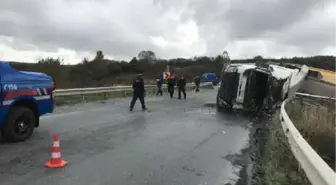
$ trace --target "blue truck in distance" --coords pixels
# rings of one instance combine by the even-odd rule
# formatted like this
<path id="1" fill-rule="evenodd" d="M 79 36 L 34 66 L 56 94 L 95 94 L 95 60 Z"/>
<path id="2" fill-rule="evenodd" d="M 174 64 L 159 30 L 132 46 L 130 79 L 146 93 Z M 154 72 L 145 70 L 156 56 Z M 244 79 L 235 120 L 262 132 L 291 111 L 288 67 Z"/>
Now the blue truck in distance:
<path id="1" fill-rule="evenodd" d="M 20 71 L 13 68 L 6 62 L 0 61 L 0 132 L 1 132 L 0 136 L 5 140 L 11 142 L 18 142 L 26 140 L 32 135 L 34 128 L 39 126 L 39 119 L 42 115 L 53 112 L 54 108 L 53 92 L 55 88 L 51 77 L 43 73 Z"/>

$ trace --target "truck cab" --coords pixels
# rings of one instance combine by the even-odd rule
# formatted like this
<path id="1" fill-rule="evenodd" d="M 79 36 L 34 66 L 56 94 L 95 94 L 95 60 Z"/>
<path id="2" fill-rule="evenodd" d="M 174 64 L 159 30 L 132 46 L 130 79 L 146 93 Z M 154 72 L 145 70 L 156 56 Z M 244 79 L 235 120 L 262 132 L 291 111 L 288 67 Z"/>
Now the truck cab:
<path id="1" fill-rule="evenodd" d="M 0 61 L 0 129 L 2 138 L 11 142 L 17 142 L 26 140 L 31 136 L 35 128 L 39 126 L 39 119 L 42 115 L 53 112 L 54 108 L 54 101 L 53 96 L 54 84 L 51 77 L 43 73 L 20 71 L 13 68 L 6 62 Z"/>
<path id="2" fill-rule="evenodd" d="M 264 109 L 271 110 L 276 103 L 287 98 L 288 94 L 291 77 L 293 73 L 292 69 L 288 69 L 280 66 L 263 63 L 253 63 L 251 64 L 230 64 L 223 69 L 220 80 L 220 86 L 218 90 L 216 101 L 218 110 L 229 109 L 240 110 L 252 112 L 257 112 Z"/>

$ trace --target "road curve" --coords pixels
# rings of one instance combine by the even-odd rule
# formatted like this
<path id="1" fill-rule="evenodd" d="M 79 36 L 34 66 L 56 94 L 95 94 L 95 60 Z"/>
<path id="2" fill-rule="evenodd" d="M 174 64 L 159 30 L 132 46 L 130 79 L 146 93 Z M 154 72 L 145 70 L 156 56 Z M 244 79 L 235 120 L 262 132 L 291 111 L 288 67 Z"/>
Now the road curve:
<path id="1" fill-rule="evenodd" d="M 31 139 L 23 143 L 12 144 L 0 143 L 0 181 L 1 185 L 99 185 L 159 185 L 186 185 L 213 184 L 217 185 L 237 182 L 239 166 L 233 166 L 226 157 L 240 153 L 247 145 L 249 141 L 250 121 L 246 118 L 227 115 L 217 113 L 213 105 L 215 94 L 215 90 L 202 90 L 201 94 L 189 93 L 187 100 L 171 99 L 167 96 L 161 97 L 149 97 L 147 101 L 149 112 L 142 112 L 138 102 L 133 113 L 128 111 L 129 99 L 110 100 L 105 103 L 90 103 L 58 108 L 55 114 L 42 118 L 40 126 L 36 131 Z M 49 161 L 52 142 L 52 135 L 56 133 L 60 134 L 62 155 L 69 165 L 64 168 L 58 169 L 48 169 L 43 166 L 44 162 Z"/>

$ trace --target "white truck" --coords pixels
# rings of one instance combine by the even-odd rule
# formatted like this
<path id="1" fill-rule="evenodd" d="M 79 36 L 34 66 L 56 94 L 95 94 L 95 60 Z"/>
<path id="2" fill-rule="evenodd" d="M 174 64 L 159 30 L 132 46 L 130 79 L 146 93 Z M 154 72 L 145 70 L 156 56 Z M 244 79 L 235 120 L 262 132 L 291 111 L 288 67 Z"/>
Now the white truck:
<path id="1" fill-rule="evenodd" d="M 276 65 L 272 65 L 264 63 L 251 63 L 243 64 L 235 63 L 227 65 L 223 68 L 220 80 L 220 87 L 219 85 L 216 101 L 217 107 L 219 110 L 228 109 L 237 109 L 245 111 L 259 111 L 263 109 L 270 109 L 279 102 L 287 98 L 289 92 L 289 88 L 292 75 L 296 72 L 295 69 L 290 69 Z"/>

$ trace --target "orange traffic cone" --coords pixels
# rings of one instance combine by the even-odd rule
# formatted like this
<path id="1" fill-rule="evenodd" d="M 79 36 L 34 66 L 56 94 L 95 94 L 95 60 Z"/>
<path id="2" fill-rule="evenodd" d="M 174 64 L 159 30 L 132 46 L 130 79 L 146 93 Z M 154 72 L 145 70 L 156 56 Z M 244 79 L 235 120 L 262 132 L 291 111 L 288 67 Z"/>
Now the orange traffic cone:
<path id="1" fill-rule="evenodd" d="M 45 163 L 44 165 L 49 168 L 58 168 L 63 167 L 67 165 L 67 162 L 62 159 L 61 154 L 60 146 L 59 137 L 60 136 L 56 135 L 54 136 L 54 140 L 52 148 L 51 160 Z"/>

